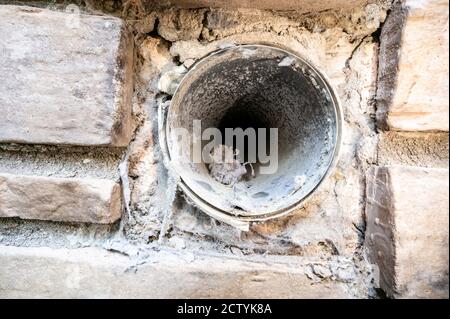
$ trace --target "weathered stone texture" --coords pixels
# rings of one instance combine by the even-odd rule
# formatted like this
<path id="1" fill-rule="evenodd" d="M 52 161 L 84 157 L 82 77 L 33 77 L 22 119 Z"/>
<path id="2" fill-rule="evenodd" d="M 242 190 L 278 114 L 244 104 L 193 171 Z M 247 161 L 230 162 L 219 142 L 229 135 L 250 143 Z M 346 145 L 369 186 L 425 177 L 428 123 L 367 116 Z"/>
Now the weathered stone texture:
<path id="1" fill-rule="evenodd" d="M 310 279 L 295 265 L 281 263 L 245 261 L 229 258 L 205 256 L 196 256 L 191 253 L 180 253 L 176 255 L 160 252 L 149 256 L 149 262 L 136 266 L 136 262 L 123 255 L 93 248 L 74 249 L 22 248 L 7 246 L 0 246 L 0 298 L 187 298 L 349 298 L 353 297 L 344 284 L 332 281 L 311 285 Z"/>
<path id="2" fill-rule="evenodd" d="M 449 130 L 449 34 L 449 0 L 421 1 L 406 0 L 396 5 L 385 22 L 381 35 L 380 44 L 378 98 L 378 108 L 377 115 L 380 126 L 385 130 L 410 131 L 429 131 L 436 130 L 445 131 Z"/>
<path id="3" fill-rule="evenodd" d="M 58 221 L 73 222 L 112 223 L 121 217 L 121 194 L 119 184 L 113 181 L 101 179 L 81 179 L 57 178 L 0 174 L 0 217 L 19 217 L 25 219 L 32 219 Z"/>
<path id="4" fill-rule="evenodd" d="M 133 41 L 122 20 L 113 17 L 80 15 L 35 8 L 4 5 L 0 7 L 0 72 L 1 76 L 0 95 L 0 142 L 51 144 L 124 146 L 128 144 L 132 132 L 131 115 Z"/>
<path id="5" fill-rule="evenodd" d="M 449 298 L 449 272 L 449 173 L 448 169 L 438 169 L 396 166 L 389 167 L 372 167 L 369 171 L 367 177 L 367 198 L 366 215 L 367 219 L 366 242 L 370 258 L 380 269 L 380 286 L 390 297 L 411 298 Z"/>
<path id="6" fill-rule="evenodd" d="M 402 132 L 388 131 L 378 135 L 379 141 L 377 151 L 377 163 L 382 166 L 393 165 L 405 165 L 422 167 L 441 168 L 449 168 L 449 136 L 448 132 Z"/>
<path id="7" fill-rule="evenodd" d="M 152 7 L 155 6 L 171 7 L 173 6 L 185 8 L 203 8 L 207 7 L 224 8 L 247 8 L 273 10 L 297 10 L 301 12 L 311 12 L 332 9 L 348 9 L 354 7 L 360 6 L 367 3 L 367 0 L 324 0 L 320 1 L 310 0 L 169 0 L 165 1 L 153 0 L 144 0 L 143 2 Z"/>

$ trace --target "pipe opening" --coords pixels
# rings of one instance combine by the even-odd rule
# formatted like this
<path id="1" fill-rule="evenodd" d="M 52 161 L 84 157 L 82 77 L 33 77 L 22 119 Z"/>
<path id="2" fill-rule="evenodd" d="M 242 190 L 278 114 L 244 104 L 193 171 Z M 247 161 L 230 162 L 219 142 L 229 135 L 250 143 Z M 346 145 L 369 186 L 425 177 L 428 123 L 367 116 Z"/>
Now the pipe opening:
<path id="1" fill-rule="evenodd" d="M 324 178 L 335 160 L 340 138 L 340 113 L 335 95 L 329 85 L 320 73 L 304 60 L 281 49 L 260 45 L 246 45 L 222 50 L 205 58 L 194 66 L 184 78 L 173 98 L 166 119 L 166 131 L 168 151 L 182 180 L 182 187 L 194 201 L 201 201 L 213 210 L 240 218 L 263 219 L 279 215 L 290 210 L 314 191 Z M 215 167 L 203 160 L 196 162 L 193 155 L 200 144 L 202 150 L 209 149 L 212 139 L 203 139 L 211 128 L 217 129 L 221 136 L 218 144 L 227 146 L 219 151 L 238 153 L 236 167 L 238 178 L 225 182 L 213 174 Z M 227 139 L 227 129 L 242 128 L 245 143 L 238 145 L 236 139 Z M 186 136 L 181 140 L 175 134 L 177 128 L 183 128 Z M 273 142 L 273 128 L 277 133 L 277 142 Z M 201 128 L 196 127 L 195 120 L 201 121 Z M 207 151 L 214 153 L 216 147 Z M 269 156 L 259 156 L 264 153 Z"/>

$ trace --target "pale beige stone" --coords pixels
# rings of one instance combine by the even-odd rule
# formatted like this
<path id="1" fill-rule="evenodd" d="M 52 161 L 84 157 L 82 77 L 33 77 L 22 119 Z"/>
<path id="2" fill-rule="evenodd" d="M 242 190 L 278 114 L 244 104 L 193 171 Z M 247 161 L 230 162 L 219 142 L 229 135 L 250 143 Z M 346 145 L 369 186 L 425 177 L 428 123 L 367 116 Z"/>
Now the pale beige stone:
<path id="1" fill-rule="evenodd" d="M 381 35 L 379 64 L 378 105 L 377 115 L 380 126 L 385 130 L 410 131 L 449 131 L 449 125 L 449 4 L 448 0 L 423 1 L 413 0 L 407 0 L 398 5 L 392 10 L 383 27 Z"/>
<path id="2" fill-rule="evenodd" d="M 367 197 L 366 216 L 367 220 L 366 243 L 370 258 L 380 268 L 380 286 L 390 297 L 405 298 L 449 298 L 449 279 L 448 275 L 449 259 L 449 170 L 400 166 L 372 167 L 367 174 Z"/>
<path id="3" fill-rule="evenodd" d="M 353 297 L 345 284 L 333 281 L 324 281 L 313 285 L 298 264 L 293 260 L 289 263 L 274 262 L 270 256 L 262 262 L 240 260 L 235 258 L 194 254 L 188 251 L 171 254 L 163 251 L 150 254 L 146 263 L 138 262 L 123 255 L 95 248 L 71 249 L 27 248 L 0 246 L 0 298 L 315 298 L 349 298 Z"/>
<path id="4" fill-rule="evenodd" d="M 110 180 L 96 179 L 55 178 L 49 177 L 29 176 L 6 174 L 0 174 L 0 217 L 19 217 L 23 219 L 30 219 L 73 222 L 104 223 L 112 223 L 121 217 L 121 194 L 119 184 Z"/>
<path id="5" fill-rule="evenodd" d="M 0 142 L 51 144 L 124 146 L 128 144 L 132 134 L 131 111 L 132 80 L 133 40 L 123 21 L 117 18 L 102 16 L 79 15 L 21 6 L 3 5 L 0 9 L 0 72 L 1 76 L 0 95 Z"/>

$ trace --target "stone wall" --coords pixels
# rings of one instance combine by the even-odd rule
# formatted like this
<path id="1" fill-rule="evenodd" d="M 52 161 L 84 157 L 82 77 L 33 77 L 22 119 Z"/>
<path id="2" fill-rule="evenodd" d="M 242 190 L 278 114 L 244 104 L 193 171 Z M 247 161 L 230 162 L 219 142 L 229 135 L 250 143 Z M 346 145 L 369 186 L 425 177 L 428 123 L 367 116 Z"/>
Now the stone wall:
<path id="1" fill-rule="evenodd" d="M 247 297 L 362 298 L 395 297 L 448 297 L 448 1 L 322 1 L 283 1 L 239 2 L 204 1 L 172 1 L 161 6 L 152 1 L 87 1 L 65 2 L 23 1 L 24 6 L 9 5 L 8 1 L 0 5 L 0 72 L 4 77 L 0 90 L 0 230 L 0 297 Z M 169 102 L 179 80 L 196 61 L 223 47 L 248 43 L 264 43 L 282 47 L 307 59 L 327 76 L 340 98 L 344 116 L 344 133 L 339 160 L 335 169 L 305 205 L 286 217 L 250 225 L 246 232 L 209 217 L 187 199 L 172 181 L 159 146 L 158 107 Z M 38 277 L 43 270 L 48 281 L 43 287 Z"/>

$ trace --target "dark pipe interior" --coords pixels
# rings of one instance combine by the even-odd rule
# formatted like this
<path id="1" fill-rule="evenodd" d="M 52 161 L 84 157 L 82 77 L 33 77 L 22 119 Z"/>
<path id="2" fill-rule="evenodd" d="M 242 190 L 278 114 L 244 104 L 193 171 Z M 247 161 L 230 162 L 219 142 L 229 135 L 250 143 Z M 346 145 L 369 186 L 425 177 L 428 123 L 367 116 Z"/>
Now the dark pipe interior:
<path id="1" fill-rule="evenodd" d="M 270 124 L 269 119 L 265 118 L 261 113 L 257 111 L 258 106 L 253 105 L 244 97 L 236 102 L 223 116 L 218 127 L 222 133 L 222 144 L 226 145 L 225 136 L 225 128 L 233 128 L 231 129 L 239 128 L 245 130 L 249 128 L 255 129 L 257 141 L 259 137 L 258 132 L 258 128 L 270 129 Z M 246 137 L 244 147 L 245 150 L 243 156 L 244 162 L 248 162 L 250 159 L 248 152 L 250 141 Z M 270 149 L 269 136 L 266 136 L 266 149 Z M 231 145 L 227 145 L 236 150 L 236 141 Z M 253 168 L 258 172 L 258 163 L 254 163 Z M 255 148 L 258 153 L 258 143 L 256 143 Z"/>

